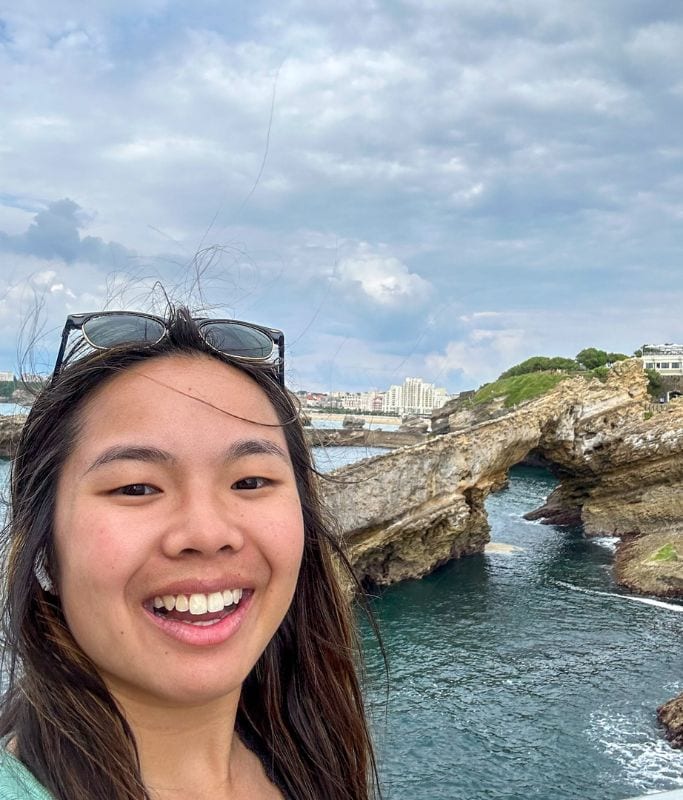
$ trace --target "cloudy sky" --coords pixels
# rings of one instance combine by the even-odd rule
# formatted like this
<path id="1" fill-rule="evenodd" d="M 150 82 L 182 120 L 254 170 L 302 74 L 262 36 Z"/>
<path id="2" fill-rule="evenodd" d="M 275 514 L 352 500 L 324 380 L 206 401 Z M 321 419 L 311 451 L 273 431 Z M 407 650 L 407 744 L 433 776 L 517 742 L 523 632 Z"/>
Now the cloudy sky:
<path id="1" fill-rule="evenodd" d="M 40 335 L 35 358 L 51 361 L 65 313 L 111 307 L 148 308 L 159 302 L 158 279 L 173 297 L 286 330 L 289 343 L 288 379 L 292 388 L 381 388 L 415 374 L 457 392 L 491 379 L 511 364 L 535 354 L 571 356 L 587 345 L 629 353 L 644 342 L 683 341 L 683 4 L 678 0 L 353 0 L 253 0 L 249 3 L 154 0 L 8 0 L 0 11 L 0 369 L 13 369 L 36 324 Z"/>

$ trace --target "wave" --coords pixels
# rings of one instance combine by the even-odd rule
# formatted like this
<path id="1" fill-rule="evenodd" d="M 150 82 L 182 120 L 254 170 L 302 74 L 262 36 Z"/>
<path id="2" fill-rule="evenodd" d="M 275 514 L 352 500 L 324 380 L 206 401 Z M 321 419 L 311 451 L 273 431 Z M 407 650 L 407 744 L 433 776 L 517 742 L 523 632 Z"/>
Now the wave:
<path id="1" fill-rule="evenodd" d="M 645 604 L 681 613 L 683 613 L 683 605 L 668 603 L 663 601 L 650 598 L 619 594 L 584 588 L 562 581 L 557 580 L 555 584 L 571 590 L 586 594 L 609 597 L 619 600 L 626 600 Z"/>
<path id="2" fill-rule="evenodd" d="M 603 536 L 597 537 L 589 537 L 587 540 L 592 543 L 604 548 L 612 552 L 615 552 L 621 540 L 619 537 Z"/>
<path id="3" fill-rule="evenodd" d="M 680 772 L 679 754 L 661 737 L 654 739 L 647 733 L 647 726 L 635 711 L 631 717 L 613 709 L 599 709 L 591 715 L 588 733 L 599 745 L 603 753 L 618 764 L 623 775 L 636 792 L 646 792 L 672 790 L 683 787 L 683 777 Z"/>

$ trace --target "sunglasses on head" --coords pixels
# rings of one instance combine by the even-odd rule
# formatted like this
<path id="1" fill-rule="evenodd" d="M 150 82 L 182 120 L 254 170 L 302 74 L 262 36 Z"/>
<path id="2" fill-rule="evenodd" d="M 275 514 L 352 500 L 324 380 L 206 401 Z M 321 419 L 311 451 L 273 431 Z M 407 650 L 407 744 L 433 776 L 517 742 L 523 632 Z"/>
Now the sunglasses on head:
<path id="1" fill-rule="evenodd" d="M 116 311 L 68 315 L 62 334 L 61 342 L 53 374 L 53 380 L 62 369 L 69 335 L 72 331 L 80 331 L 86 342 L 95 349 L 104 350 L 127 344 L 146 344 L 151 346 L 160 342 L 169 332 L 168 321 L 154 315 L 138 312 Z M 210 348 L 235 360 L 251 363 L 272 364 L 279 384 L 284 387 L 284 335 L 281 331 L 237 320 L 195 318 L 194 321 L 203 340 Z"/>

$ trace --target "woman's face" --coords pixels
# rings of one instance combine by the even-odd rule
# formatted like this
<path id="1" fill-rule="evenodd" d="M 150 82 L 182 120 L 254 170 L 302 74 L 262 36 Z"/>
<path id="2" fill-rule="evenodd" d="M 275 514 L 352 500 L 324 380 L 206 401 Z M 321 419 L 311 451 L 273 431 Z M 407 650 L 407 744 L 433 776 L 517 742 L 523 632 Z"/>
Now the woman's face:
<path id="1" fill-rule="evenodd" d="M 277 629 L 289 607 L 297 581 L 303 546 L 302 512 L 285 438 L 275 412 L 262 390 L 244 374 L 212 358 L 201 356 L 156 358 L 135 366 L 108 382 L 84 405 L 76 442 L 58 481 L 55 534 L 58 570 L 57 587 L 67 623 L 78 644 L 91 659 L 115 696 L 145 702 L 193 704 L 223 697 L 238 689 Z"/>

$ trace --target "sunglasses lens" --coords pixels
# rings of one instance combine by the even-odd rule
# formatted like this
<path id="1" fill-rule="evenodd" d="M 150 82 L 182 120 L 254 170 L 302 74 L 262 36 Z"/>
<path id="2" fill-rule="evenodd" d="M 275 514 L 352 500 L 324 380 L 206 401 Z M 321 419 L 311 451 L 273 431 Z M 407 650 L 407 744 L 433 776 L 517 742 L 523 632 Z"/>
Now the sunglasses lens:
<path id="1" fill-rule="evenodd" d="M 123 313 L 90 317 L 83 325 L 83 331 L 89 342 L 96 348 L 105 349 L 127 343 L 144 343 L 153 344 L 161 340 L 165 333 L 165 326 L 159 321 L 150 317 Z"/>
<path id="2" fill-rule="evenodd" d="M 238 323 L 216 322 L 207 322 L 200 326 L 202 335 L 207 343 L 217 351 L 240 358 L 255 360 L 264 360 L 270 357 L 274 348 L 274 344 L 271 338 L 265 333 L 249 326 Z"/>

